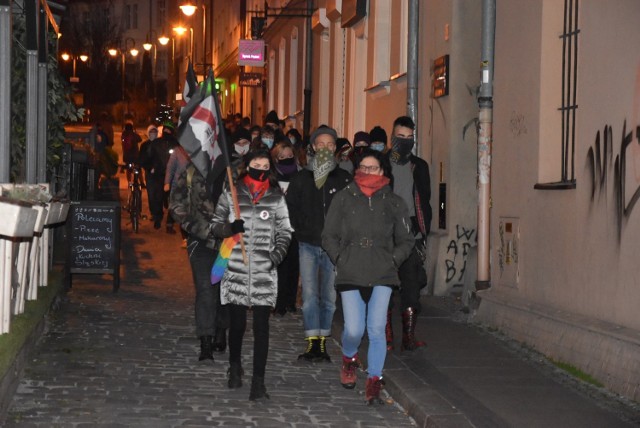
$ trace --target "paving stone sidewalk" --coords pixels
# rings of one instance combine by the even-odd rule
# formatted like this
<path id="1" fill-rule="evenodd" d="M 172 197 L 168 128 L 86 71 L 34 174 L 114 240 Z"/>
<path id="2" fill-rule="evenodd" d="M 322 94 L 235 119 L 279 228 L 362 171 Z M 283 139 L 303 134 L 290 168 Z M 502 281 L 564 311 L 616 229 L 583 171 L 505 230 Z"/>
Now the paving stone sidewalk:
<path id="1" fill-rule="evenodd" d="M 340 352 L 335 339 L 328 347 L 334 362 L 321 364 L 298 364 L 297 357 L 304 346 L 301 313 L 271 318 L 271 341 L 265 382 L 272 399 L 262 402 L 248 401 L 251 370 L 252 340 L 250 319 L 244 345 L 245 386 L 238 390 L 229 390 L 226 385 L 227 353 L 217 356 L 213 364 L 197 363 L 199 343 L 194 336 L 193 315 L 194 292 L 185 250 L 180 248 L 181 236 L 153 230 L 151 222 L 144 222 L 139 234 L 133 234 L 123 215 L 123 266 L 120 291 L 112 294 L 110 276 L 75 275 L 72 289 L 62 299 L 59 309 L 52 314 L 46 333 L 37 346 L 2 427 L 198 427 L 209 426 L 252 427 L 391 427 L 415 426 L 415 422 L 388 396 L 386 406 L 365 406 L 363 391 L 365 375 L 360 372 L 356 390 L 346 390 L 339 383 Z"/>

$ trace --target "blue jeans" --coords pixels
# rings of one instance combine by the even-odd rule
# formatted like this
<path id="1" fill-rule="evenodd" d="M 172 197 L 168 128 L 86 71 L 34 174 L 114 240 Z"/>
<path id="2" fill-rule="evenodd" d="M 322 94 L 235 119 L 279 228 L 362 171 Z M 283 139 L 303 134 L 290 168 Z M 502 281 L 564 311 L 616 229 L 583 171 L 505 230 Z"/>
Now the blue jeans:
<path id="1" fill-rule="evenodd" d="M 344 328 L 342 338 L 342 347 L 343 355 L 350 358 L 354 356 L 358 351 L 366 326 L 369 339 L 369 346 L 367 355 L 368 369 L 368 377 L 377 376 L 381 378 L 387 351 L 386 346 L 385 330 L 387 315 L 387 311 L 392 289 L 386 286 L 375 286 L 368 304 L 363 300 L 359 290 L 341 291 L 344 322 Z"/>
<path id="2" fill-rule="evenodd" d="M 302 308 L 305 337 L 318 336 L 330 336 L 332 321 L 335 310 L 336 291 L 334 287 L 335 275 L 334 267 L 326 252 L 321 247 L 305 243 L 300 241 L 299 246 L 300 272 L 302 288 Z"/>

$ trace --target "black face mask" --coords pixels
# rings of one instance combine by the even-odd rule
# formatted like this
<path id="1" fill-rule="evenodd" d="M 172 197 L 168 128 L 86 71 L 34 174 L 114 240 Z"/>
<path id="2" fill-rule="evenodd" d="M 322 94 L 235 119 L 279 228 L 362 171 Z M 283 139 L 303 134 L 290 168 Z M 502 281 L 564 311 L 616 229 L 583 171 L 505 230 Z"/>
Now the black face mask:
<path id="1" fill-rule="evenodd" d="M 291 158 L 287 158 L 279 160 L 278 161 L 279 164 L 284 166 L 293 165 L 295 162 L 295 160 L 292 156 Z"/>
<path id="2" fill-rule="evenodd" d="M 414 138 L 410 138 L 396 137 L 394 136 L 392 140 L 392 149 L 391 160 L 400 164 L 403 164 L 407 162 L 415 143 Z"/>
<path id="3" fill-rule="evenodd" d="M 261 181 L 262 182 L 267 180 L 269 176 L 269 170 L 262 170 L 251 167 L 249 167 L 248 170 L 248 176 L 257 181 Z"/>

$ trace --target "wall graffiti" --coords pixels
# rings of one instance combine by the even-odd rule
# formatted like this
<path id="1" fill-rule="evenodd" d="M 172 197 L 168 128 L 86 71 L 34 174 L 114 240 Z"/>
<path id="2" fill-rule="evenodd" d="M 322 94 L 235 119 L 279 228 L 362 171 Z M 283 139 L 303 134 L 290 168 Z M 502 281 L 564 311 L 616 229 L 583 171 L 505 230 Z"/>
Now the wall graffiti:
<path id="1" fill-rule="evenodd" d="M 445 261 L 446 271 L 446 284 L 453 281 L 460 282 L 464 278 L 464 274 L 466 270 L 467 258 L 470 248 L 477 246 L 477 238 L 475 229 L 471 228 L 468 229 L 463 226 L 456 225 L 456 238 L 451 240 L 447 248 L 447 257 Z"/>
<path id="2" fill-rule="evenodd" d="M 594 145 L 587 150 L 587 165 L 591 174 L 591 196 L 592 204 L 596 199 L 596 195 L 606 193 L 605 185 L 610 174 L 613 174 L 613 184 L 616 216 L 618 225 L 618 237 L 621 237 L 623 220 L 629 217 L 640 197 L 640 126 L 635 127 L 635 138 L 633 130 L 628 132 L 626 119 L 623 124 L 619 150 L 618 154 L 613 159 L 613 131 L 611 125 L 605 125 L 603 132 L 597 131 Z"/>

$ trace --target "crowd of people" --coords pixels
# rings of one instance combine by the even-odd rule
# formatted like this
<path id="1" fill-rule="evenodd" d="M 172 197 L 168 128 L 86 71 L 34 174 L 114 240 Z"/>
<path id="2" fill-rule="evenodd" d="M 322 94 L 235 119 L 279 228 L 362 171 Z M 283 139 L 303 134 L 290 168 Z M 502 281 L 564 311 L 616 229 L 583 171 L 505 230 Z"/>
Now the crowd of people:
<path id="1" fill-rule="evenodd" d="M 247 310 L 252 311 L 254 340 L 250 400 L 269 398 L 265 384 L 265 371 L 269 348 L 269 317 L 298 312 L 298 288 L 301 292 L 304 348 L 297 360 L 311 364 L 332 360 L 327 350 L 338 295 L 343 312 L 342 359 L 339 381 L 348 390 L 356 386 L 356 370 L 363 365 L 358 356 L 365 330 L 368 336 L 365 396 L 368 404 L 380 403 L 385 355 L 396 346 L 392 327 L 394 292 L 399 294 L 402 327 L 401 350 L 412 351 L 426 345 L 414 336 L 420 308 L 420 290 L 426 286 L 427 276 L 424 267 L 431 217 L 429 168 L 427 162 L 413 154 L 415 143 L 413 119 L 400 115 L 392 125 L 390 139 L 382 126 L 355 133 L 351 141 L 326 125 L 318 126 L 306 140 L 271 110 L 260 127 L 241 115 L 230 116 L 225 125 L 231 162 L 231 184 L 227 174 L 204 174 L 192 165 L 188 154 L 178 141 L 173 123 L 162 123 L 162 133 L 154 123 L 147 128 L 145 142 L 126 124 L 122 139 L 125 162 L 135 162 L 143 168 L 153 228 L 160 229 L 166 212 L 166 233 L 176 233 L 174 223 L 178 223 L 192 271 L 195 294 L 195 328 L 200 341 L 199 361 L 211 362 L 215 354 L 229 351 L 228 388 L 239 388 L 243 386 L 242 343 L 247 326 Z M 214 275 L 219 266 L 224 267 L 219 278 Z"/>

